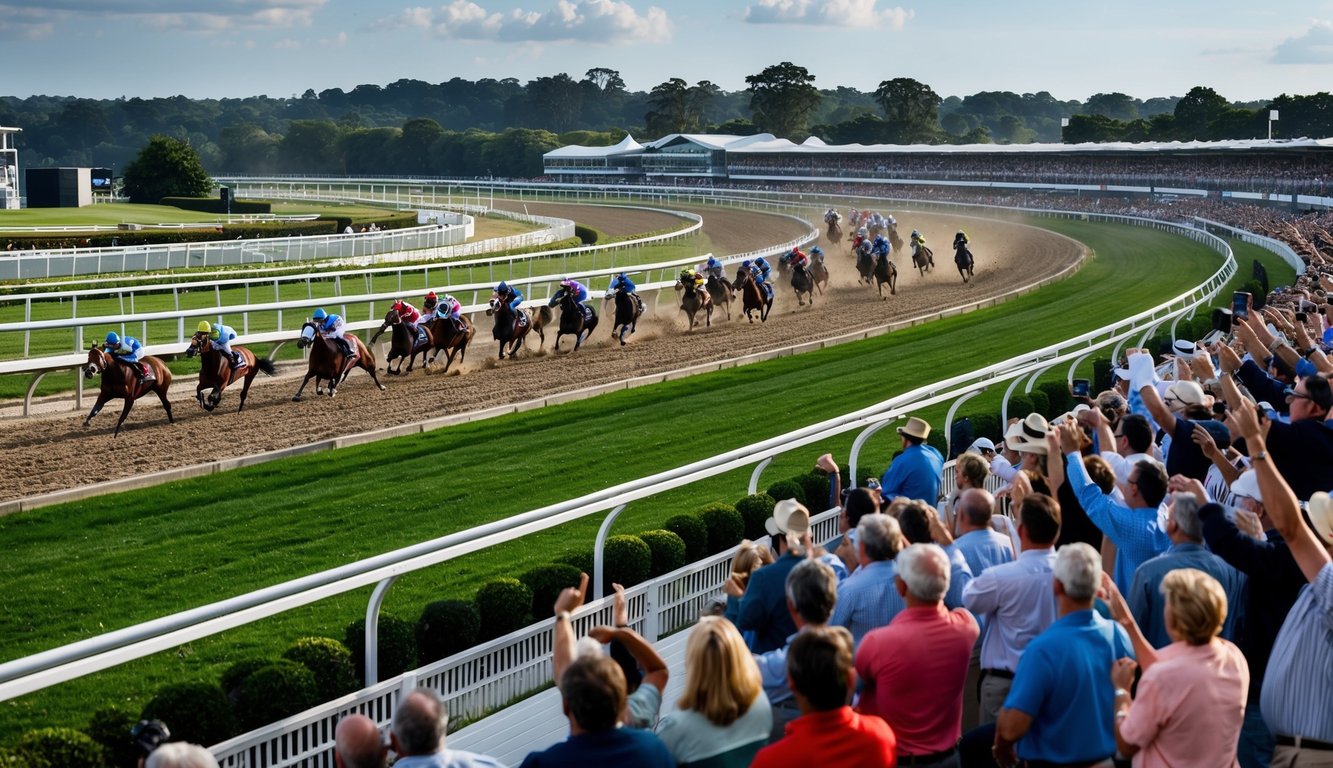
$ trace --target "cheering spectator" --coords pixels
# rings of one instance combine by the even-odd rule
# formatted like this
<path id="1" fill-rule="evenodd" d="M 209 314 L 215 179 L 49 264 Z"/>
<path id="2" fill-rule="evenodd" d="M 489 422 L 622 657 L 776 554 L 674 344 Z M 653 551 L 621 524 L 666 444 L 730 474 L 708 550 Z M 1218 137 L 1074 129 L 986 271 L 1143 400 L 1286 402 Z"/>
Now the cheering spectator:
<path id="1" fill-rule="evenodd" d="M 912 500 L 899 512 L 898 519 L 904 538 L 908 544 L 922 544 L 935 543 L 943 548 L 951 564 L 951 576 L 949 588 L 944 600 L 948 608 L 962 607 L 962 592 L 973 575 L 964 555 L 953 545 L 953 537 L 946 529 L 933 507 L 920 500 Z"/>
<path id="2" fill-rule="evenodd" d="M 383 742 L 379 731 L 374 722 L 364 715 L 358 714 L 349 714 L 339 720 L 335 730 L 335 760 L 336 768 L 384 768 L 388 748 Z"/>
<path id="3" fill-rule="evenodd" d="M 890 500 L 900 496 L 910 499 L 921 499 L 932 505 L 939 499 L 943 472 L 943 458 L 937 449 L 925 444 L 932 427 L 924 420 L 917 417 L 910 417 L 906 426 L 896 429 L 902 440 L 902 453 L 893 459 L 881 480 L 881 491 L 884 498 Z"/>
<path id="4" fill-rule="evenodd" d="M 802 632 L 792 644 L 787 660 L 788 680 L 802 715 L 787 726 L 785 738 L 761 750 L 752 764 L 753 768 L 781 768 L 804 765 L 826 768 L 872 768 L 896 766 L 896 740 L 893 731 L 881 718 L 855 713 L 849 705 L 856 681 L 851 636 L 844 628 L 825 627 Z"/>
<path id="5" fill-rule="evenodd" d="M 393 765 L 397 768 L 503 768 L 502 764 L 487 756 L 456 750 L 450 750 L 445 747 L 447 716 L 443 703 L 436 692 L 427 688 L 418 688 L 403 698 L 394 713 L 391 734 L 391 745 L 398 758 Z"/>
<path id="6" fill-rule="evenodd" d="M 810 517 L 805 507 L 793 499 L 784 499 L 776 504 L 771 518 L 766 523 L 777 559 L 753 572 L 740 604 L 737 626 L 747 637 L 752 637 L 750 649 L 756 653 L 763 653 L 783 646 L 786 639 L 797 630 L 786 607 L 784 586 L 788 575 L 803 558 L 809 547 Z"/>
<path id="7" fill-rule="evenodd" d="M 685 690 L 678 703 L 679 709 L 663 718 L 658 728 L 658 735 L 679 764 L 685 765 L 706 760 L 733 765 L 748 764 L 758 750 L 768 743 L 772 720 L 770 705 L 764 694 L 758 669 L 738 631 L 725 619 L 705 616 L 693 629 L 687 642 L 685 659 L 686 675 Z"/>
<path id="8" fill-rule="evenodd" d="M 893 589 L 895 571 L 894 558 L 906 545 L 897 520 L 881 512 L 862 517 L 857 529 L 857 544 L 861 567 L 838 586 L 837 603 L 830 623 L 847 628 L 852 634 L 854 646 L 859 646 L 860 641 L 871 630 L 887 625 L 906 605 Z"/>
<path id="9" fill-rule="evenodd" d="M 790 646 L 800 632 L 824 627 L 830 619 L 837 599 L 837 581 L 832 569 L 819 561 L 807 559 L 801 562 L 789 573 L 785 587 L 787 608 L 799 632 L 788 637 L 782 647 L 769 652 L 755 655 L 754 659 L 759 669 L 764 692 L 771 706 L 773 726 L 771 737 L 775 740 L 782 738 L 787 723 L 800 715 L 787 683 L 786 660 Z"/>

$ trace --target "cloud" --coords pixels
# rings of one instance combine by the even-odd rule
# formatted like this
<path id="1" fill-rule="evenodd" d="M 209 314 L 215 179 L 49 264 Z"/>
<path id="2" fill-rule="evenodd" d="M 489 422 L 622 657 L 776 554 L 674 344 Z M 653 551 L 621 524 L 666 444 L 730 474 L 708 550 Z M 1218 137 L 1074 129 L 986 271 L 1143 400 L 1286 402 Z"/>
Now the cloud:
<path id="1" fill-rule="evenodd" d="M 210 33 L 236 29 L 267 29 L 311 26 L 317 13 L 329 0 L 234 0 L 227 2 L 212 0 L 173 0 L 170 4 L 157 0 L 45 0 L 39 9 L 13 0 L 0 0 L 0 36 L 11 36 L 16 29 L 25 36 L 49 34 L 58 25 L 75 20 L 124 21 L 146 24 L 156 29 Z"/>
<path id="2" fill-rule="evenodd" d="M 744 13 L 744 20 L 749 23 L 768 24 L 798 24 L 816 26 L 824 26 L 903 29 L 907 21 L 914 17 L 914 11 L 900 7 L 877 9 L 878 0 L 759 0 L 756 4 L 747 6 Z"/>
<path id="3" fill-rule="evenodd" d="M 1311 22 L 1311 26 L 1302 35 L 1286 39 L 1272 50 L 1271 62 L 1279 64 L 1333 64 L 1333 21 L 1315 19 Z"/>
<path id="4" fill-rule="evenodd" d="M 645 42 L 668 42 L 673 29 L 665 10 L 652 5 L 641 13 L 624 0 L 558 0 L 555 7 L 547 11 L 516 9 L 506 12 L 490 11 L 472 0 L 453 0 L 448 4 L 437 8 L 411 7 L 376 22 L 374 26 L 380 29 L 420 28 L 444 39 L 519 42 L 566 42 L 570 41 L 600 43 Z"/>

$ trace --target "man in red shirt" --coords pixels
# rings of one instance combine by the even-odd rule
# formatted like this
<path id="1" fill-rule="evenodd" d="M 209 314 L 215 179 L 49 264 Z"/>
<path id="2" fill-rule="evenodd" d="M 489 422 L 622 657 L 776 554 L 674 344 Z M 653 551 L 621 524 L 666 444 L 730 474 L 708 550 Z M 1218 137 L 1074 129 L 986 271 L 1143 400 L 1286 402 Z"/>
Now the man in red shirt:
<path id="1" fill-rule="evenodd" d="M 817 765 L 821 768 L 872 768 L 896 766 L 896 741 L 892 729 L 881 719 L 856 713 L 848 705 L 856 680 L 853 664 L 852 637 L 843 627 L 807 627 L 791 644 L 787 659 L 788 682 L 802 715 L 787 725 L 785 738 L 761 750 L 751 764 L 752 768 L 782 768 L 799 765 Z"/>
<path id="2" fill-rule="evenodd" d="M 899 742 L 900 757 L 911 758 L 910 765 L 957 767 L 959 759 L 955 746 L 961 733 L 962 696 L 972 649 L 979 635 L 979 626 L 971 614 L 961 607 L 948 612 L 941 603 L 949 587 L 951 565 L 945 551 L 935 544 L 913 544 L 898 554 L 895 587 L 908 606 L 887 626 L 868 632 L 856 654 L 855 669 L 864 683 L 858 709 L 865 715 L 879 715 L 891 726 Z"/>

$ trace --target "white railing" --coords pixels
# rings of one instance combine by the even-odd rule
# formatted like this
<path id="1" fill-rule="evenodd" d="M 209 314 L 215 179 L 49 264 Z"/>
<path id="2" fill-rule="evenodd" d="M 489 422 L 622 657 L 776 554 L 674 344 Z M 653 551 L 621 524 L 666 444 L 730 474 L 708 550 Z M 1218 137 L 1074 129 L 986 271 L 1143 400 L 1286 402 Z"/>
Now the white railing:
<path id="1" fill-rule="evenodd" d="M 1195 217 L 1195 221 L 1201 224 L 1210 231 L 1224 233 L 1223 236 L 1236 238 L 1253 245 L 1263 248 L 1280 256 L 1287 264 L 1293 268 L 1298 276 L 1304 273 L 1307 268 L 1306 261 L 1288 245 L 1282 241 L 1246 230 L 1200 217 Z"/>

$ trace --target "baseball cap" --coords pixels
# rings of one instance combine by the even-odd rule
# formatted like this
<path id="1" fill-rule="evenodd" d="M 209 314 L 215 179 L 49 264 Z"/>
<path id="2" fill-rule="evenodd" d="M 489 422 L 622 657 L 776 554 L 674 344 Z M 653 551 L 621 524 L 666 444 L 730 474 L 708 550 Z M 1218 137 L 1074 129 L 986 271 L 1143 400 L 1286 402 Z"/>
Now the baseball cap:
<path id="1" fill-rule="evenodd" d="M 1234 495 L 1253 499 L 1261 503 L 1263 502 L 1261 493 L 1257 479 L 1256 471 L 1251 469 L 1244 472 L 1233 482 L 1230 487 L 1231 491 Z"/>
<path id="2" fill-rule="evenodd" d="M 965 452 L 979 453 L 983 451 L 995 451 L 996 447 L 993 441 L 984 437 L 975 439 Z"/>
<path id="3" fill-rule="evenodd" d="M 1187 360 L 1192 359 L 1196 350 L 1195 342 L 1185 339 L 1175 339 L 1172 346 L 1172 351 L 1176 356 Z"/>

